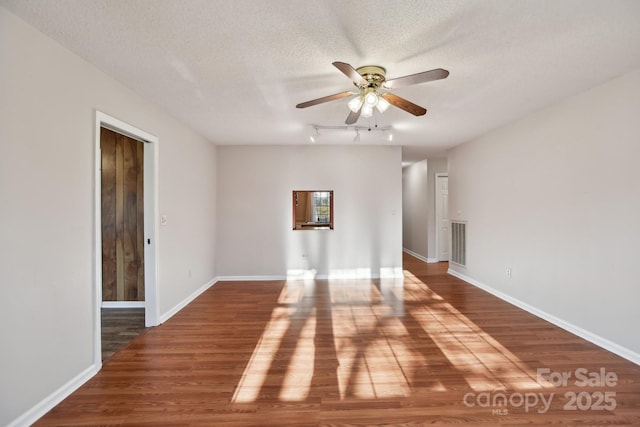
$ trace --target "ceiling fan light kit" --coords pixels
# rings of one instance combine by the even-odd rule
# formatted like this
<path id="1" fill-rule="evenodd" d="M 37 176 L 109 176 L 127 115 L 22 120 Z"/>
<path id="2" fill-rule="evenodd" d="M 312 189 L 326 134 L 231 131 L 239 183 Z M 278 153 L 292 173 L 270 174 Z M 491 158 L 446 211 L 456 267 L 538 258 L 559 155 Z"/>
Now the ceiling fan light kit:
<path id="1" fill-rule="evenodd" d="M 376 109 L 382 114 L 392 105 L 416 116 L 421 116 L 426 113 L 426 109 L 390 92 L 381 92 L 381 90 L 389 90 L 397 88 L 446 78 L 450 73 L 445 69 L 436 69 L 393 79 L 386 81 L 386 71 L 383 67 L 372 65 L 365 66 L 355 69 L 349 64 L 342 62 L 335 62 L 332 64 L 353 81 L 353 83 L 358 89 L 357 93 L 347 91 L 327 96 L 298 104 L 296 108 L 305 108 L 327 102 L 336 100 L 355 95 L 357 95 L 347 102 L 350 112 L 345 122 L 348 125 L 355 124 L 360 117 L 371 117 Z"/>
<path id="2" fill-rule="evenodd" d="M 380 113 L 384 113 L 388 108 L 390 105 L 390 104 L 387 100 L 382 97 L 378 97 L 376 108 Z"/>
<path id="3" fill-rule="evenodd" d="M 359 111 L 363 104 L 363 100 L 362 96 L 358 95 L 355 96 L 355 97 L 351 99 L 348 103 L 348 107 L 349 107 L 351 111 L 355 113 Z"/>

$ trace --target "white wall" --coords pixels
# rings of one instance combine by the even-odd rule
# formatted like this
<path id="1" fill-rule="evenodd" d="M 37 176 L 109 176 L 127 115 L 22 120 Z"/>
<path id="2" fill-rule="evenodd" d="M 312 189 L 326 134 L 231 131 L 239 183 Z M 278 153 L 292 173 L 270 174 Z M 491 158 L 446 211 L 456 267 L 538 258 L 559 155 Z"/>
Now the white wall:
<path id="1" fill-rule="evenodd" d="M 640 243 L 640 119 L 640 69 L 588 91 L 449 151 L 449 187 L 451 215 L 468 221 L 468 265 L 466 269 L 452 266 L 454 270 L 586 332 L 596 339 L 603 338 L 640 364 L 640 337 L 636 328 L 640 323 L 640 294 L 638 262 Z M 512 267 L 512 279 L 506 278 L 505 270 Z"/>
<path id="2" fill-rule="evenodd" d="M 403 189 L 403 248 L 413 254 L 418 256 L 425 261 L 428 257 L 428 218 L 427 211 L 429 206 L 428 197 L 428 163 L 426 159 L 408 166 L 402 169 Z"/>
<path id="3" fill-rule="evenodd" d="M 223 276 L 261 276 L 282 277 L 295 270 L 315 270 L 319 276 L 335 276 L 359 274 L 377 276 L 402 267 L 402 225 L 401 152 L 399 147 L 335 146 L 259 146 L 245 147 L 219 146 L 218 151 L 218 275 Z M 334 230 L 292 231 L 292 194 L 293 190 L 334 190 Z"/>
<path id="4" fill-rule="evenodd" d="M 168 216 L 169 224 L 160 230 L 159 306 L 161 315 L 215 277 L 216 177 L 216 148 L 155 107 L 0 7 L 0 343 L 0 425 L 6 425 L 24 414 L 36 414 L 36 407 L 71 380 L 91 370 L 94 359 L 94 209 L 94 125 L 96 108 L 159 137 L 159 203 L 161 212 Z"/>

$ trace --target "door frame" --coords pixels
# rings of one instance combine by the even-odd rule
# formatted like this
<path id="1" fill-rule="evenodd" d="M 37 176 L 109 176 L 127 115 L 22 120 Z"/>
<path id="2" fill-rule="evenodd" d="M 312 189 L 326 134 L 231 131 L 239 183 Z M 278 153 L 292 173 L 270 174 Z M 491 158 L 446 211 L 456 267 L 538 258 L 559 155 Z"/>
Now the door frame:
<path id="1" fill-rule="evenodd" d="M 438 208 L 441 202 L 438 196 L 438 178 L 448 178 L 448 173 L 436 173 L 434 180 L 434 187 L 435 207 L 434 205 L 436 221 L 435 236 L 435 242 L 436 254 L 435 258 L 439 261 L 444 261 L 440 259 L 440 245 L 441 243 L 439 237 L 439 227 Z"/>
<path id="2" fill-rule="evenodd" d="M 158 196 L 158 152 L 159 138 L 149 133 L 100 111 L 95 110 L 95 203 L 94 207 L 95 217 L 94 227 L 95 231 L 94 286 L 94 363 L 98 366 L 102 366 L 101 344 L 102 273 L 102 257 L 101 168 L 100 129 L 104 127 L 116 132 L 140 141 L 144 143 L 143 153 L 144 173 L 144 229 L 145 247 L 144 251 L 145 301 L 145 326 L 156 326 L 158 322 L 158 291 L 157 286 L 159 251 L 159 230 L 157 220 L 159 211 Z"/>

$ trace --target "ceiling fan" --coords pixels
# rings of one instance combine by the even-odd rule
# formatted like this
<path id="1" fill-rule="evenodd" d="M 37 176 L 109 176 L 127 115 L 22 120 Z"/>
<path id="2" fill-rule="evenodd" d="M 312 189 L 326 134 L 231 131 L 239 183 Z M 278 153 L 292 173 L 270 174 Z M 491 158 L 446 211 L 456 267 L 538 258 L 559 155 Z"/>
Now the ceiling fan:
<path id="1" fill-rule="evenodd" d="M 349 124 L 355 123 L 361 117 L 372 117 L 374 107 L 382 114 L 391 104 L 416 116 L 421 116 L 426 113 L 426 109 L 413 103 L 390 92 L 380 92 L 384 90 L 389 90 L 398 88 L 446 78 L 450 73 L 445 69 L 436 69 L 392 79 L 386 81 L 386 69 L 380 66 L 363 66 L 356 69 L 349 64 L 342 62 L 332 62 L 334 66 L 353 81 L 354 85 L 358 88 L 358 92 L 347 91 L 304 102 L 296 105 L 297 108 L 305 108 L 327 102 L 336 100 L 355 95 L 357 95 L 347 103 L 351 111 L 344 123 Z"/>

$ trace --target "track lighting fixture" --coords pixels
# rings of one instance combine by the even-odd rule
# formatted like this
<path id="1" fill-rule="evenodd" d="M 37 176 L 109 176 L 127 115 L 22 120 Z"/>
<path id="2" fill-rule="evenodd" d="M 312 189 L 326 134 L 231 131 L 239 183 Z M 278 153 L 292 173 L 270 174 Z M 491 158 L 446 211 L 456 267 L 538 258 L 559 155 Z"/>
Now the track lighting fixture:
<path id="1" fill-rule="evenodd" d="M 373 126 L 334 126 L 312 125 L 312 134 L 308 137 L 312 143 L 317 143 L 320 135 L 320 130 L 323 130 L 323 139 L 332 140 L 326 134 L 336 135 L 336 140 L 340 139 L 339 135 L 345 131 L 349 132 L 353 131 L 355 134 L 352 140 L 353 143 L 359 143 L 362 139 L 361 131 L 366 131 L 367 134 L 374 133 L 384 133 L 380 136 L 389 142 L 393 142 L 393 133 L 392 135 L 393 128 L 390 126 L 378 127 L 377 125 Z M 370 141 L 368 136 L 365 139 L 366 142 Z"/>
<path id="2" fill-rule="evenodd" d="M 319 135 L 319 131 L 318 127 L 314 127 L 315 131 L 315 133 L 310 136 L 310 140 L 312 143 L 316 143 L 318 141 Z"/>

